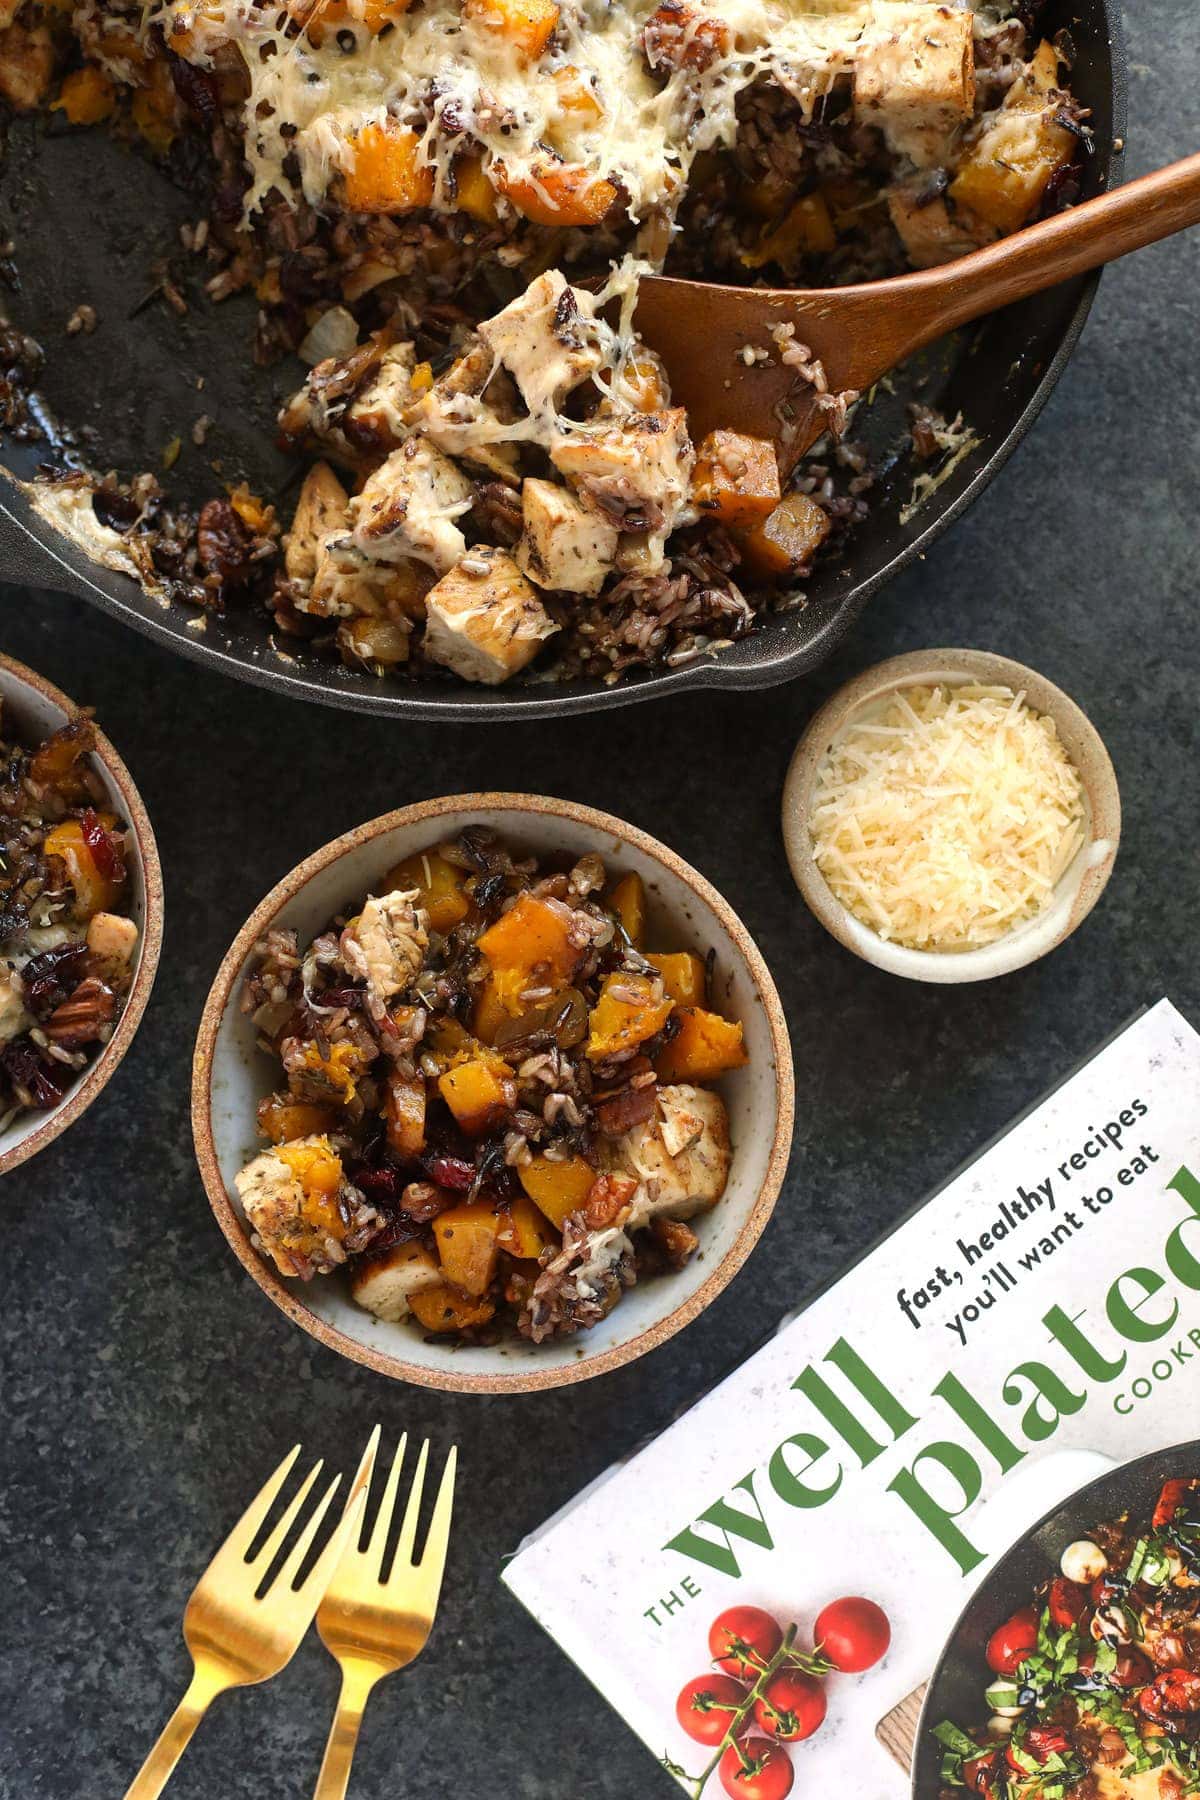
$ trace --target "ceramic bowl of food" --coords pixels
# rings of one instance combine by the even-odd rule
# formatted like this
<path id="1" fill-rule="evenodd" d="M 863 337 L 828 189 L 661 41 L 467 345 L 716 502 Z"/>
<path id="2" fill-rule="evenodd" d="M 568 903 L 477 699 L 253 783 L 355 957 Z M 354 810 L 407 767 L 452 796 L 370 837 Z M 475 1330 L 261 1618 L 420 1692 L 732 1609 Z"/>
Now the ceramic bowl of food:
<path id="1" fill-rule="evenodd" d="M 1103 892 L 1117 855 L 1122 817 L 1116 775 L 1101 736 L 1076 702 L 1038 672 L 1001 655 L 965 649 L 932 649 L 892 658 L 863 672 L 837 691 L 810 721 L 793 755 L 783 793 L 782 825 L 791 871 L 810 910 L 841 944 L 877 967 L 909 979 L 942 984 L 981 981 L 1027 966 L 1063 942 L 1084 920 Z M 916 719 L 908 699 L 916 693 L 922 716 Z"/>
<path id="2" fill-rule="evenodd" d="M 202 1177 L 219 1224 L 246 1271 L 285 1314 L 327 1347 L 391 1377 L 454 1391 L 511 1392 L 559 1386 L 619 1368 L 693 1321 L 740 1269 L 769 1219 L 786 1170 L 793 1122 L 793 1068 L 782 1005 L 759 950 L 730 906 L 697 871 L 656 839 L 613 817 L 560 799 L 487 792 L 422 802 L 364 824 L 309 856 L 270 892 L 241 929 L 220 966 L 203 1014 L 193 1065 L 193 1127 Z"/>
<path id="3" fill-rule="evenodd" d="M 16 1167 L 50 1144 L 81 1116 L 108 1083 L 132 1042 L 151 992 L 161 948 L 163 901 L 160 861 L 149 817 L 127 768 L 103 732 L 82 720 L 80 709 L 58 688 L 20 663 L 0 655 L 0 758 L 13 801 L 0 812 L 0 904 L 4 933 L 0 975 L 0 1175 Z M 79 735 L 74 746 L 61 736 L 62 755 L 37 757 L 37 749 L 74 726 Z"/>

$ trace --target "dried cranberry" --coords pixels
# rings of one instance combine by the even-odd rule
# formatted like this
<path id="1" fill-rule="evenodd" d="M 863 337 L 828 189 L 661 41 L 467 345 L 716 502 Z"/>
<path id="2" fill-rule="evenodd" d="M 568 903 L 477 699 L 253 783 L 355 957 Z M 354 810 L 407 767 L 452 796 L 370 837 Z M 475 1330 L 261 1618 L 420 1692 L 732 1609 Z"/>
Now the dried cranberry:
<path id="1" fill-rule="evenodd" d="M 125 878 L 125 868 L 119 844 L 102 823 L 93 809 L 87 809 L 82 813 L 80 822 L 84 838 L 96 867 L 102 876 L 109 882 L 118 883 Z"/>
<path id="2" fill-rule="evenodd" d="M 461 1158 L 448 1155 L 434 1154 L 423 1159 L 422 1166 L 432 1182 L 436 1185 L 460 1191 L 468 1191 L 473 1185 L 476 1178 L 475 1166 Z"/>
<path id="3" fill-rule="evenodd" d="M 399 1170 L 387 1164 L 376 1167 L 361 1166 L 349 1172 L 349 1180 L 372 1201 L 397 1204 L 404 1185 L 404 1179 Z"/>
<path id="4" fill-rule="evenodd" d="M 25 1004 L 38 1020 L 50 1015 L 73 990 L 80 978 L 80 965 L 86 953 L 86 946 L 81 944 L 60 946 L 41 953 L 26 963 L 21 973 Z"/>
<path id="5" fill-rule="evenodd" d="M 183 105 L 210 131 L 218 121 L 218 91 L 216 79 L 212 73 L 168 51 L 168 62 L 174 88 Z"/>
<path id="6" fill-rule="evenodd" d="M 17 1038 L 9 1042 L 0 1053 L 0 1062 L 15 1087 L 28 1094 L 30 1104 L 34 1109 L 45 1110 L 57 1105 L 64 1092 L 28 1039 Z"/>

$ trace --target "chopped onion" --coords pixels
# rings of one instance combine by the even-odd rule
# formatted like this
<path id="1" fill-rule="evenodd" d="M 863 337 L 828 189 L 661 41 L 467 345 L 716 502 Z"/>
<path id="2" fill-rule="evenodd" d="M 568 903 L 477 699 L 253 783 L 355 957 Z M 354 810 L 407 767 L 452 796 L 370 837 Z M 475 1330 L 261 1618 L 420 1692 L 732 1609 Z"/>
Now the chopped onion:
<path id="1" fill-rule="evenodd" d="M 358 326 L 352 314 L 345 307 L 335 306 L 321 315 L 300 344 L 297 355 L 311 367 L 330 358 L 341 360 L 349 356 L 358 345 Z"/>

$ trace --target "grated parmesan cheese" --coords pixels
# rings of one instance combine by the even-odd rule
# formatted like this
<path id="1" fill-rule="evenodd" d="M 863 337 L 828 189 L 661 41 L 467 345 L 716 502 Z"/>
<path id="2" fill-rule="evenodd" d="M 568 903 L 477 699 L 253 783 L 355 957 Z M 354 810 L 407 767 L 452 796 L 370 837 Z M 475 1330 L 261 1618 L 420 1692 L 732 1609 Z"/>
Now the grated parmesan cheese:
<path id="1" fill-rule="evenodd" d="M 833 743 L 818 770 L 809 825 L 815 861 L 834 894 L 857 918 L 885 940 L 922 950 L 959 951 L 987 945 L 1040 913 L 1083 842 L 1083 787 L 1050 719 L 1033 711 L 1007 687 L 938 685 L 895 692 Z"/>

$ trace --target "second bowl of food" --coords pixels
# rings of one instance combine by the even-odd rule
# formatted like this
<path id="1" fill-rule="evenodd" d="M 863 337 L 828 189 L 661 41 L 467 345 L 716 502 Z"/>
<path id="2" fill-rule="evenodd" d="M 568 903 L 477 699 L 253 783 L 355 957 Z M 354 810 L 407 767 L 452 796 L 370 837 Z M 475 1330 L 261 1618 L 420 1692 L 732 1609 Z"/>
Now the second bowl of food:
<path id="1" fill-rule="evenodd" d="M 655 839 L 608 815 L 552 798 L 483 793 L 424 802 L 371 821 L 316 852 L 276 886 L 242 928 L 221 965 L 202 1018 L 193 1071 L 193 1122 L 201 1171 L 218 1221 L 246 1269 L 289 1317 L 336 1351 L 398 1378 L 456 1390 L 509 1391 L 558 1385 L 607 1371 L 653 1348 L 696 1316 L 741 1267 L 768 1219 L 785 1173 L 794 1112 L 791 1055 L 780 1001 L 759 951 L 730 907 L 696 871 Z"/>

